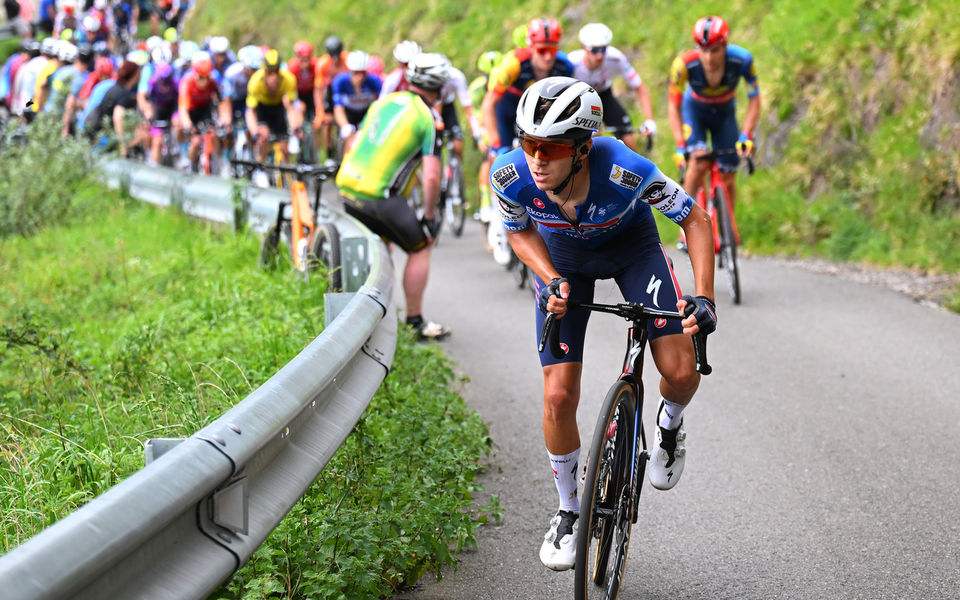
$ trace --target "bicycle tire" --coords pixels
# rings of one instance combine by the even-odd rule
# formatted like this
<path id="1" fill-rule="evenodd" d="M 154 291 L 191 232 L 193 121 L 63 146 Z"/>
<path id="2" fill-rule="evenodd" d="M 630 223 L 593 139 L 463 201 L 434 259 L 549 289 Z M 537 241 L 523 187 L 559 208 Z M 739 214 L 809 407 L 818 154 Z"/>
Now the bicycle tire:
<path id="1" fill-rule="evenodd" d="M 278 264 L 279 254 L 279 232 L 275 224 L 271 224 L 268 228 L 261 242 L 260 254 L 258 261 L 258 265 L 261 269 L 272 270 L 276 268 Z"/>
<path id="2" fill-rule="evenodd" d="M 311 264 L 322 263 L 326 266 L 327 272 L 328 290 L 342 290 L 342 270 L 340 240 L 339 232 L 333 222 L 320 222 L 316 224 L 310 254 L 312 258 Z"/>
<path id="3" fill-rule="evenodd" d="M 632 524 L 632 501 L 629 479 L 632 466 L 636 409 L 636 401 L 632 385 L 622 380 L 610 387 L 599 414 L 590 448 L 583 487 L 575 563 L 575 599 L 580 600 L 613 600 L 617 598 L 622 580 Z"/>
<path id="4" fill-rule="evenodd" d="M 721 247 L 720 251 L 722 258 L 721 264 L 723 269 L 727 274 L 728 282 L 728 290 L 735 305 L 739 305 L 741 301 L 741 295 L 737 244 L 730 216 L 727 210 L 727 200 L 722 188 L 717 187 L 714 191 L 714 202 L 720 223 Z"/>
<path id="5" fill-rule="evenodd" d="M 466 195 L 462 164 L 459 160 L 451 163 L 451 177 L 447 184 L 447 193 L 451 195 L 446 199 L 450 204 L 450 212 L 451 220 L 450 225 L 455 237 L 461 237 L 465 226 L 466 216 L 465 196 Z"/>

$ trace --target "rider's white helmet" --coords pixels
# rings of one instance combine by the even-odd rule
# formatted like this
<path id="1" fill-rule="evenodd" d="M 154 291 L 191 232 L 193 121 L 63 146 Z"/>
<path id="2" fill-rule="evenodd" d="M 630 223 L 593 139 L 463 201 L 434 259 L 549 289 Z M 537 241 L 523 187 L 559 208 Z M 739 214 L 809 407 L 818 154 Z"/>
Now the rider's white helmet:
<path id="1" fill-rule="evenodd" d="M 435 53 L 420 53 L 412 58 L 405 71 L 405 78 L 410 84 L 428 91 L 439 91 L 449 79 L 450 63 L 445 56 Z"/>
<path id="2" fill-rule="evenodd" d="M 263 51 L 258 46 L 248 45 L 240 49 L 238 58 L 246 68 L 255 71 L 261 68 L 263 60 Z"/>
<path id="3" fill-rule="evenodd" d="M 369 60 L 369 54 L 359 50 L 354 50 L 349 53 L 346 59 L 346 66 L 349 71 L 366 71 Z"/>
<path id="4" fill-rule="evenodd" d="M 226 54 L 230 49 L 230 42 L 225 36 L 214 36 L 209 41 L 209 49 L 212 54 Z"/>
<path id="5" fill-rule="evenodd" d="M 585 47 L 592 48 L 603 47 L 608 45 L 612 42 L 613 35 L 612 31 L 603 23 L 594 22 L 584 25 L 579 32 L 579 40 Z"/>
<path id="6" fill-rule="evenodd" d="M 400 63 L 408 64 L 413 57 L 419 54 L 422 50 L 420 46 L 417 42 L 409 40 L 403 40 L 394 47 L 393 55 L 396 61 Z"/>
<path id="7" fill-rule="evenodd" d="M 517 111 L 516 126 L 526 135 L 545 138 L 572 138 L 577 140 L 587 138 L 601 127 L 603 116 L 602 103 L 599 94 L 588 84 L 569 77 L 554 76 L 533 83 L 521 96 Z"/>

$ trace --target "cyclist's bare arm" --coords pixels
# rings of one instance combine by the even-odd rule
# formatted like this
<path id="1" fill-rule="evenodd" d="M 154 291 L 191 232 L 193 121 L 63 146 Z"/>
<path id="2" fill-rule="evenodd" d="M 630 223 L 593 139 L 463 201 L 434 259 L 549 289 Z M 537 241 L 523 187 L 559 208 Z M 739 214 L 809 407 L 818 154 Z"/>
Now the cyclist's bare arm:
<path id="1" fill-rule="evenodd" d="M 653 120 L 653 112 L 651 99 L 649 91 L 645 83 L 642 82 L 635 90 L 638 104 L 643 112 L 645 120 Z"/>
<path id="2" fill-rule="evenodd" d="M 219 102 L 218 111 L 220 123 L 226 126 L 232 125 L 233 118 L 232 103 L 228 97 Z"/>
<path id="3" fill-rule="evenodd" d="M 487 136 L 491 146 L 495 147 L 500 145 L 498 125 L 496 115 L 496 107 L 503 95 L 489 90 L 484 97 L 481 107 L 483 122 L 487 130 Z"/>
<path id="4" fill-rule="evenodd" d="M 557 270 L 551 259 L 545 243 L 535 226 L 531 226 L 519 231 L 507 231 L 508 239 L 517 257 L 533 271 L 545 283 L 562 276 Z M 565 298 L 552 297 L 548 303 L 549 312 L 557 313 L 561 317 L 565 314 L 567 306 Z M 561 285 L 561 294 L 569 294 L 569 285 L 565 283 Z"/>
<path id="5" fill-rule="evenodd" d="M 670 129 L 674 139 L 675 145 L 679 147 L 685 145 L 685 139 L 683 135 L 683 128 L 681 106 L 672 102 L 668 102 L 667 110 L 668 122 Z"/>
<path id="6" fill-rule="evenodd" d="M 336 122 L 339 127 L 342 127 L 349 124 L 347 117 L 346 112 L 344 107 L 340 105 L 334 105 L 334 117 Z"/>
<path id="7" fill-rule="evenodd" d="M 689 255 L 694 274 L 695 295 L 709 298 L 714 301 L 714 270 L 715 252 L 711 217 L 699 204 L 694 203 L 691 212 L 680 224 L 686 237 Z"/>
<path id="8" fill-rule="evenodd" d="M 748 100 L 748 104 L 747 106 L 742 130 L 752 134 L 757 124 L 759 117 L 761 106 L 760 94 L 759 93 Z"/>
<path id="9" fill-rule="evenodd" d="M 424 206 L 424 216 L 427 218 L 436 218 L 435 210 L 439 197 L 441 182 L 441 176 L 442 164 L 439 156 L 429 155 L 422 158 L 422 183 Z"/>
<path id="10" fill-rule="evenodd" d="M 294 130 L 302 126 L 303 119 L 303 111 L 299 109 L 297 105 L 300 101 L 292 101 L 285 95 L 282 100 L 288 119 L 288 124 L 291 130 Z"/>
<path id="11" fill-rule="evenodd" d="M 250 135 L 255 135 L 257 131 L 258 127 L 258 122 L 253 108 L 248 107 L 245 112 L 245 119 L 248 131 Z"/>

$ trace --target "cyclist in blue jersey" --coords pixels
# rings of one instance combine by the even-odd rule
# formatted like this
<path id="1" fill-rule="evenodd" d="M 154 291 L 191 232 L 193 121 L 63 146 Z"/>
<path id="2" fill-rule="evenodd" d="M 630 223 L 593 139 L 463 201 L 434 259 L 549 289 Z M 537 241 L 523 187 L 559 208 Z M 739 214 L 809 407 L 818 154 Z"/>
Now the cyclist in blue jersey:
<path id="1" fill-rule="evenodd" d="M 648 324 L 652 356 L 661 375 L 657 435 L 650 462 L 650 481 L 658 489 L 672 489 L 682 473 L 685 457 L 682 413 L 699 386 L 692 341 L 683 334 L 710 333 L 717 327 L 713 302 L 714 260 L 711 218 L 674 181 L 662 174 L 654 164 L 612 137 L 591 137 L 601 126 L 604 110 L 599 95 L 590 85 L 568 77 L 548 77 L 529 87 L 520 99 L 516 117 L 522 147 L 500 156 L 491 168 L 491 184 L 497 193 L 500 215 L 515 253 L 536 275 L 537 302 L 536 327 L 541 331 L 547 310 L 559 316 L 559 341 L 568 348 L 564 357 L 556 360 L 548 350 L 540 354 L 544 380 L 543 431 L 560 503 L 539 551 L 542 564 L 554 570 L 570 569 L 574 563 L 576 521 L 578 516 L 577 477 L 580 441 L 576 416 L 588 311 L 567 311 L 567 299 L 592 302 L 596 280 L 614 278 L 626 300 L 666 310 L 695 304 L 695 312 L 681 322 L 656 320 Z M 683 296 L 661 244 L 651 206 L 682 227 L 687 236 L 697 296 Z"/>
<path id="2" fill-rule="evenodd" d="M 750 52 L 739 46 L 727 43 L 729 28 L 726 22 L 718 16 L 703 17 L 695 23 L 692 34 L 698 48 L 688 50 L 676 57 L 671 65 L 669 88 L 668 121 L 677 146 L 674 159 L 679 167 L 686 166 L 686 153 L 696 156 L 706 154 L 708 133 L 714 150 L 735 150 L 741 156 L 750 156 L 754 150 L 753 132 L 759 118 L 761 103 L 754 61 Z M 734 153 L 717 157 L 719 169 L 730 196 L 731 205 L 736 205 L 735 173 L 740 160 Z M 701 186 L 709 166 L 708 162 L 692 160 L 686 171 L 683 184 L 686 191 L 694 196 Z M 742 129 L 738 130 L 735 101 L 737 84 L 741 78 L 746 82 L 748 102 Z"/>
<path id="3" fill-rule="evenodd" d="M 334 116 L 336 123 L 340 130 L 340 135 L 344 140 L 344 150 L 349 150 L 354 135 L 371 105 L 379 96 L 383 81 L 377 76 L 366 72 L 370 56 L 362 51 L 356 50 L 349 53 L 346 59 L 347 72 L 337 75 L 333 80 L 331 87 L 333 94 Z"/>

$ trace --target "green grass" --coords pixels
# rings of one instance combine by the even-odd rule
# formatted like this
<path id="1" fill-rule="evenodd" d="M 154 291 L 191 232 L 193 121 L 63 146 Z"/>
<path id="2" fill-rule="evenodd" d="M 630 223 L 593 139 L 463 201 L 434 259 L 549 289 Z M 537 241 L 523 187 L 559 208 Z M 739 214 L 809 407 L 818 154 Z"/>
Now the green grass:
<path id="1" fill-rule="evenodd" d="M 188 437 L 251 392 L 289 361 L 321 331 L 324 317 L 322 277 L 307 286 L 294 277 L 289 261 L 271 273 L 256 268 L 260 240 L 254 234 L 237 234 L 132 200 L 82 181 L 75 190 L 66 222 L 0 238 L 0 553 L 4 553 L 143 467 L 143 441 L 152 437 Z M 495 502 L 482 514 L 469 510 L 479 459 L 489 447 L 485 424 L 460 399 L 450 365 L 437 348 L 416 344 L 410 332 L 402 330 L 392 371 L 358 426 L 309 491 L 250 561 L 215 597 L 240 598 L 376 597 L 454 560 L 451 553 L 474 542 L 474 531 L 489 516 L 499 516 Z"/>
<path id="2" fill-rule="evenodd" d="M 652 159 L 675 177 L 669 158 L 673 146 L 666 122 L 667 73 L 674 56 L 691 46 L 690 31 L 698 16 L 720 13 L 731 26 L 731 42 L 746 46 L 755 56 L 764 107 L 757 133 L 759 171 L 754 177 L 739 177 L 738 217 L 747 251 L 755 253 L 820 257 L 941 272 L 960 272 L 960 125 L 953 115 L 959 95 L 952 74 L 960 55 L 960 13 L 946 0 L 918 4 L 902 0 L 880 3 L 870 0 L 839 3 L 822 0 L 782 0 L 773 4 L 731 0 L 691 4 L 657 0 L 643 3 L 522 0 L 461 3 L 435 1 L 413 4 L 398 1 L 337 3 L 329 1 L 282 0 L 264 5 L 231 5 L 201 0 L 187 31 L 190 35 L 225 34 L 237 43 L 271 44 L 288 53 L 297 39 L 306 38 L 319 45 L 328 34 L 340 34 L 347 46 L 381 54 L 392 69 L 391 48 L 403 38 L 417 39 L 429 50 L 444 52 L 472 79 L 478 54 L 489 49 L 508 50 L 511 30 L 535 16 L 558 16 L 565 30 L 565 49 L 577 48 L 576 31 L 588 21 L 604 21 L 614 30 L 614 44 L 626 52 L 650 88 L 661 133 Z M 614 82 L 637 122 L 639 111 L 620 83 Z M 468 152 L 468 174 L 478 158 Z M 676 230 L 667 228 L 664 237 L 674 240 Z M 742 91 L 739 98 L 741 116 L 746 103 Z"/>

